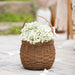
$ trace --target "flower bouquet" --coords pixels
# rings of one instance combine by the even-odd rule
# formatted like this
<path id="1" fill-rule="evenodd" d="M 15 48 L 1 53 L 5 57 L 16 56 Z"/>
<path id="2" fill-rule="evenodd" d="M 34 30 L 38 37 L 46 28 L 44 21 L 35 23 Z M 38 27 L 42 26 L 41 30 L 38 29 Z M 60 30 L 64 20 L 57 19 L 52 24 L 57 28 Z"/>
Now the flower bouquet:
<path id="1" fill-rule="evenodd" d="M 43 17 L 41 18 L 45 19 L 49 24 L 50 25 L 41 25 L 40 23 L 36 22 L 26 23 L 24 22 L 22 31 L 20 32 L 22 32 L 20 36 L 20 37 L 22 41 L 22 43 L 20 51 L 20 55 L 22 63 L 24 67 L 24 68 L 36 70 L 41 70 L 47 68 L 45 69 L 50 69 L 54 61 L 55 57 L 55 51 L 54 44 L 54 40 L 56 36 L 55 30 L 50 23 L 50 22 Z M 41 17 L 40 15 L 39 17 Z M 24 25 L 25 23 L 25 27 Z"/>

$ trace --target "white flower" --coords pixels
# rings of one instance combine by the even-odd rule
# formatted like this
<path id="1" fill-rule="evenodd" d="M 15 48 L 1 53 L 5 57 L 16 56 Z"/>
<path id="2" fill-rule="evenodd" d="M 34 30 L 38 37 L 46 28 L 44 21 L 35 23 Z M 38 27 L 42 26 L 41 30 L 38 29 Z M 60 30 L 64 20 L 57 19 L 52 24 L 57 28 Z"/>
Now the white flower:
<path id="1" fill-rule="evenodd" d="M 48 72 L 48 70 L 44 69 L 44 73 L 47 74 Z"/>
<path id="2" fill-rule="evenodd" d="M 51 40 L 54 40 L 56 36 L 55 29 L 53 27 L 54 33 L 52 33 L 50 26 L 46 25 L 42 25 L 37 22 L 32 22 L 30 23 L 26 23 L 24 27 L 21 31 L 22 32 L 20 36 L 21 40 L 30 42 L 32 44 L 38 43 L 39 42 L 43 42 L 41 43 L 46 42 L 47 42 Z"/>
<path id="3" fill-rule="evenodd" d="M 42 75 L 48 75 L 48 70 L 44 69 L 43 73 L 39 74 Z"/>

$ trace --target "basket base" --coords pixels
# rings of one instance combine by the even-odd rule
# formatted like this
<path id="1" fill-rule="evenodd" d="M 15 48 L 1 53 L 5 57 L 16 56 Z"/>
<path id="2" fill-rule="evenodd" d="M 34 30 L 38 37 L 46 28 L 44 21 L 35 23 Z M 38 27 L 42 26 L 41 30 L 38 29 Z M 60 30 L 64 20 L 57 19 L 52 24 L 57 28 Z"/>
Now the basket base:
<path id="1" fill-rule="evenodd" d="M 45 69 L 48 69 L 46 70 L 51 69 L 51 67 L 49 68 L 45 68 L 35 69 L 29 68 L 25 68 L 23 69 L 31 70 L 38 71 L 36 70 L 40 71 L 41 69 L 41 71 Z"/>
<path id="2" fill-rule="evenodd" d="M 36 67 L 38 68 L 31 67 L 33 68 L 28 67 L 30 68 L 22 66 L 25 68 L 23 69 L 32 70 L 41 70 L 48 69 L 46 70 L 51 69 L 51 67 L 47 67 L 46 69 L 46 67 L 42 68 L 38 67 L 40 68 Z"/>

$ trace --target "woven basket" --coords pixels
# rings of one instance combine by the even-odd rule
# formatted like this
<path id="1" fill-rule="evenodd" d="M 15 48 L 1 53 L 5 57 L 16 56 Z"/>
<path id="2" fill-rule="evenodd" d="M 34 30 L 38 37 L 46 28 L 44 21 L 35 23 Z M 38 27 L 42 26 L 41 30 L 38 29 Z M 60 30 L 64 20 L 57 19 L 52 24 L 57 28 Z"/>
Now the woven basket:
<path id="1" fill-rule="evenodd" d="M 28 43 L 30 42 L 22 41 L 22 43 L 20 51 L 20 55 L 21 61 L 24 67 L 24 68 L 33 70 L 37 70 L 50 69 L 52 66 L 54 62 L 55 58 L 55 51 L 54 42 L 52 39 L 51 41 L 42 43 L 36 43 L 35 45 Z M 48 20 L 41 16 L 37 16 L 40 17 L 41 17 L 46 20 L 49 24 L 52 30 L 53 33 L 53 31 L 52 26 Z M 32 18 L 30 17 L 24 22 L 23 26 L 23 28 L 25 24 L 29 18 Z"/>

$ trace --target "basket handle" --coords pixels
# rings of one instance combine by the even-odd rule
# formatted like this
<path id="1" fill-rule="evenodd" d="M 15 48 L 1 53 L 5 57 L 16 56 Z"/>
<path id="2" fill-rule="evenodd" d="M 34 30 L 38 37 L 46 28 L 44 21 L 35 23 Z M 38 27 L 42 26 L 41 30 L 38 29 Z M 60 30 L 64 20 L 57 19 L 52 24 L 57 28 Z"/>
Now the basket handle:
<path id="1" fill-rule="evenodd" d="M 25 20 L 23 25 L 22 28 L 24 27 L 26 22 L 32 17 L 36 17 L 36 16 L 39 17 L 40 17 L 47 21 L 48 22 L 50 27 L 51 27 L 52 33 L 54 33 L 53 28 L 50 22 L 51 21 L 48 21 L 45 17 L 37 15 L 35 16 L 30 16 L 30 17 Z"/>

